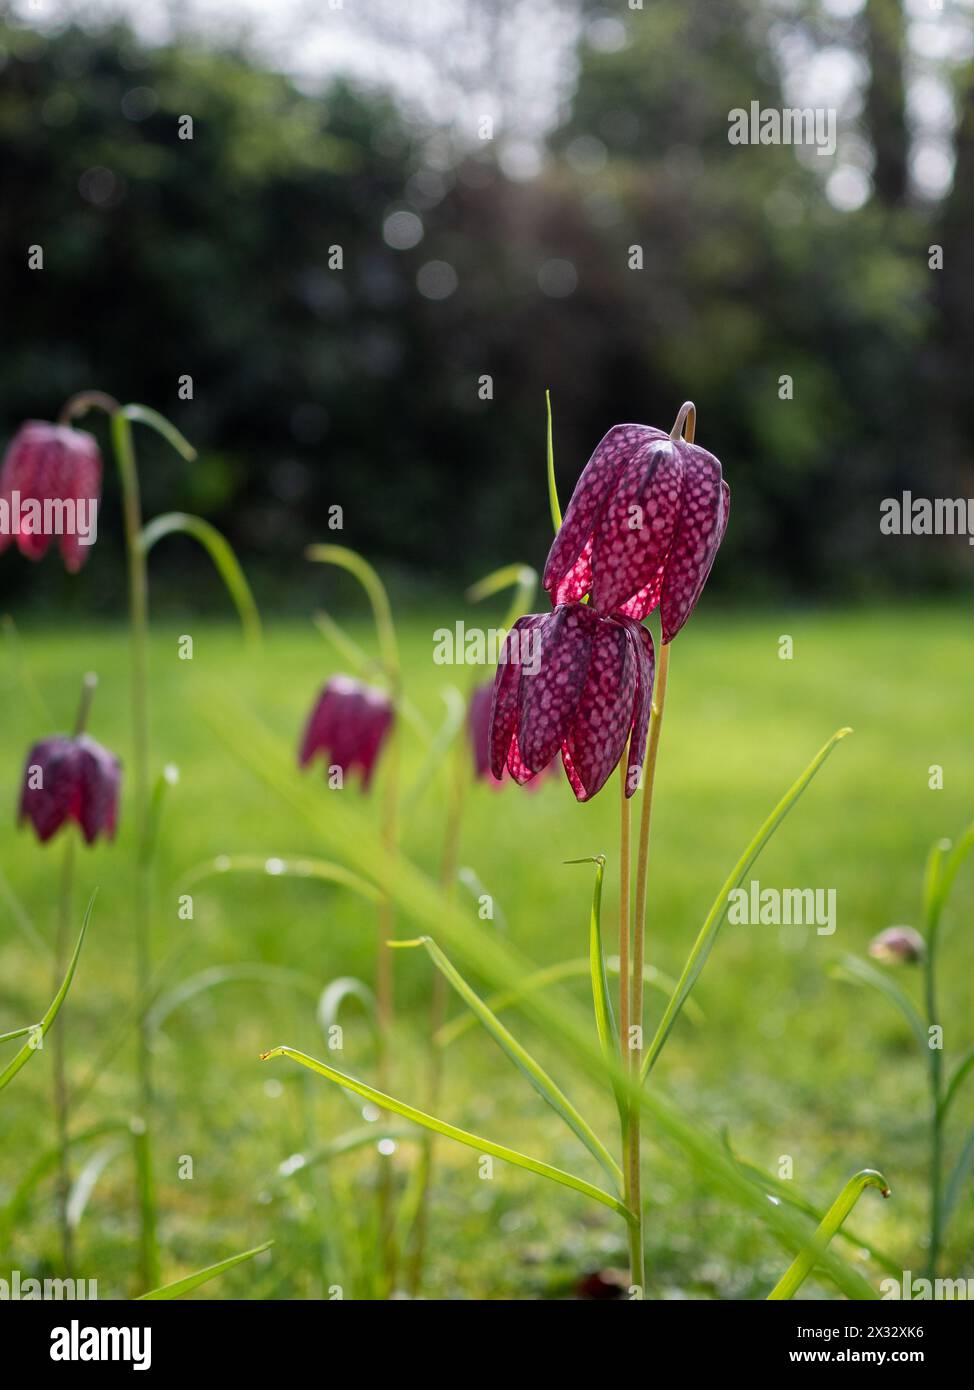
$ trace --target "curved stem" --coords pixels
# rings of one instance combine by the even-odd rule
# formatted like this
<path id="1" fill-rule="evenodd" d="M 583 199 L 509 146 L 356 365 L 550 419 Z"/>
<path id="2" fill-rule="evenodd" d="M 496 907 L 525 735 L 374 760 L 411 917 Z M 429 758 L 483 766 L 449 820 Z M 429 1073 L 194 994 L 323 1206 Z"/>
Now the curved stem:
<path id="1" fill-rule="evenodd" d="M 315 544 L 307 548 L 305 557 L 314 562 L 330 563 L 344 569 L 359 581 L 366 593 L 372 609 L 379 648 L 388 679 L 397 693 L 400 682 L 400 666 L 398 646 L 390 602 L 384 585 L 374 568 L 356 552 L 346 547 L 324 544 Z"/>
<path id="2" fill-rule="evenodd" d="M 514 589 L 506 615 L 500 628 L 506 632 L 520 616 L 529 610 L 533 602 L 537 586 L 538 574 L 531 566 L 515 563 L 495 570 L 467 589 L 465 597 L 475 604 L 509 587 Z"/>
<path id="3" fill-rule="evenodd" d="M 693 402 L 687 400 L 681 407 L 670 433 L 670 439 L 675 440 L 680 438 L 682 431 L 685 442 L 692 443 L 695 437 L 696 409 Z"/>
<path id="4" fill-rule="evenodd" d="M 767 1297 L 769 1301 L 791 1300 L 804 1281 L 814 1269 L 831 1240 L 837 1233 L 867 1187 L 873 1186 L 879 1189 L 884 1199 L 890 1197 L 890 1188 L 884 1176 L 875 1169 L 863 1169 L 850 1178 L 823 1218 L 808 1245 L 803 1248 Z"/>
<path id="5" fill-rule="evenodd" d="M 119 403 L 109 394 L 95 390 L 78 393 L 68 399 L 59 414 L 58 423 L 63 426 L 69 426 L 71 421 L 85 414 L 92 409 L 98 409 L 113 417 L 120 409 Z"/>
<path id="6" fill-rule="evenodd" d="M 644 1005 L 644 978 L 648 860 L 656 770 L 667 686 L 670 645 L 661 643 L 652 706 L 644 776 L 637 863 L 630 1015 L 635 1031 L 636 1046 L 629 1050 L 629 1063 L 632 1077 L 638 1084 L 642 1068 Z M 639 1096 L 637 1091 L 630 1100 L 629 1193 L 627 1204 L 641 1217 L 641 1122 Z M 633 1283 L 644 1287 L 644 1254 L 642 1240 L 640 1246 L 640 1263 L 643 1279 L 633 1278 Z"/>
<path id="7" fill-rule="evenodd" d="M 261 622 L 258 609 L 244 572 L 230 543 L 220 531 L 204 518 L 190 514 L 173 512 L 157 516 L 142 529 L 140 542 L 146 555 L 160 539 L 172 534 L 184 534 L 195 540 L 207 553 L 224 584 L 240 618 L 245 637 L 253 652 L 259 650 L 261 639 Z"/>
<path id="8" fill-rule="evenodd" d="M 143 424 L 158 434 L 185 460 L 189 462 L 196 460 L 197 452 L 194 446 L 190 444 L 176 427 L 158 412 L 140 404 L 131 403 L 120 408 L 119 413 L 123 414 L 128 421 Z"/>

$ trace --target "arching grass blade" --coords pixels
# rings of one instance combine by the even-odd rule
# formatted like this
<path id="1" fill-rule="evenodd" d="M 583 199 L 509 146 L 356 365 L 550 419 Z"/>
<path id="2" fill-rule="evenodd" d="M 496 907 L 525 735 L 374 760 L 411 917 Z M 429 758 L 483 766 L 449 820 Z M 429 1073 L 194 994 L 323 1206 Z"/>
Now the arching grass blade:
<path id="1" fill-rule="evenodd" d="M 30 1029 L 30 1038 L 18 1051 L 0 1074 L 0 1090 L 7 1086 L 13 1078 L 39 1049 L 38 1038 L 42 1041 L 55 1019 L 72 984 L 96 896 L 93 892 L 86 909 L 80 933 L 63 981 L 48 1009 L 38 1024 Z"/>
<path id="2" fill-rule="evenodd" d="M 202 517 L 184 513 L 172 512 L 158 516 L 143 528 L 140 538 L 141 549 L 146 553 L 162 538 L 171 534 L 182 533 L 197 541 L 207 553 L 216 569 L 239 616 L 246 640 L 253 649 L 259 647 L 261 638 L 261 622 L 258 609 L 247 579 L 232 547 L 220 531 Z"/>
<path id="3" fill-rule="evenodd" d="M 392 942 L 398 949 L 423 946 L 436 966 L 502 1049 L 518 1068 L 537 1092 L 571 1129 L 600 1164 L 621 1191 L 623 1186 L 623 1172 L 604 1145 L 575 1107 L 550 1076 L 488 1008 L 430 936 L 424 936 L 413 940 Z"/>
<path id="4" fill-rule="evenodd" d="M 572 1174 L 486 1138 L 473 1134 L 388 1095 L 293 1048 L 281 1045 L 261 1054 L 261 1060 L 285 1056 L 314 1071 L 340 1087 L 353 1091 L 382 1110 L 391 1111 L 425 1128 L 483 1153 L 496 1157 L 570 1188 L 609 1208 L 631 1223 L 633 1215 L 617 1197 Z"/>
<path id="5" fill-rule="evenodd" d="M 890 1195 L 889 1186 L 882 1174 L 872 1169 L 863 1169 L 850 1178 L 824 1217 L 808 1246 L 799 1254 L 768 1296 L 769 1301 L 790 1300 L 819 1261 L 823 1252 L 852 1210 L 864 1190 L 869 1186 L 878 1187 L 885 1199 Z M 874 1293 L 865 1293 L 864 1297 L 875 1297 Z"/>
<path id="6" fill-rule="evenodd" d="M 139 1301 L 170 1300 L 180 1297 L 239 1264 L 260 1254 L 273 1246 L 273 1240 L 269 1240 L 256 1247 L 235 1255 L 174 1282 L 154 1289 L 140 1296 Z"/>

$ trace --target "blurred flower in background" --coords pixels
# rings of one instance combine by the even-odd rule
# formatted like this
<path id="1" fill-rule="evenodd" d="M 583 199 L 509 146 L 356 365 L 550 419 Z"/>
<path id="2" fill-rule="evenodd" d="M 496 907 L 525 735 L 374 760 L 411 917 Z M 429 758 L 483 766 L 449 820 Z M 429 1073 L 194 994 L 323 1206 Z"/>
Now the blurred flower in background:
<path id="1" fill-rule="evenodd" d="M 121 773 L 119 760 L 95 740 L 83 734 L 75 737 L 56 735 L 37 742 L 28 753 L 23 776 L 18 818 L 19 825 L 29 820 L 42 844 L 47 841 L 63 826 L 73 821 L 81 828 L 85 841 L 90 845 L 101 835 L 113 840 L 116 829 Z"/>
<path id="2" fill-rule="evenodd" d="M 94 437 L 87 432 L 41 421 L 28 421 L 18 430 L 7 449 L 0 472 L 0 554 L 14 541 L 21 553 L 33 560 L 41 560 L 55 536 L 67 571 L 74 573 L 82 567 L 97 533 L 97 513 L 101 491 L 102 460 Z"/>
<path id="3" fill-rule="evenodd" d="M 328 768 L 338 767 L 343 779 L 357 768 L 361 771 L 362 790 L 368 790 L 379 753 L 393 724 L 393 708 L 388 696 L 383 690 L 367 685 L 348 676 L 336 676 L 326 684 L 313 709 L 303 737 L 299 754 L 299 765 L 303 768 L 308 766 L 316 756 L 321 755 Z"/>

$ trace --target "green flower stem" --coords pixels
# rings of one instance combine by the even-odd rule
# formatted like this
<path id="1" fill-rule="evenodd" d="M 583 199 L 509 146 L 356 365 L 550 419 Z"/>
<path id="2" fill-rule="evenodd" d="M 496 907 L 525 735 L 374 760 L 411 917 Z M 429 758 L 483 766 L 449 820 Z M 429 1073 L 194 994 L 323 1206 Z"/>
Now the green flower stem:
<path id="1" fill-rule="evenodd" d="M 635 1046 L 630 1046 L 627 1026 L 621 1029 L 624 1062 L 628 1062 L 632 1078 L 638 1081 L 642 1071 L 644 1008 L 644 979 L 648 859 L 656 768 L 668 677 L 669 643 L 660 643 L 645 764 L 637 861 L 635 910 L 633 928 L 633 953 L 628 985 L 630 991 L 628 1013 L 630 1024 L 635 1030 Z M 640 1298 L 645 1294 L 645 1247 L 641 1190 L 641 1111 L 638 1093 L 630 1096 L 628 1120 L 624 1134 L 626 1181 L 626 1204 L 635 1214 L 636 1221 L 630 1228 L 630 1283 L 640 1290 Z M 696 411 L 693 402 L 685 402 L 681 407 L 671 432 L 672 439 L 682 436 L 692 444 L 695 435 Z M 620 988 L 624 998 L 626 986 L 620 950 Z"/>
<path id="2" fill-rule="evenodd" d="M 151 1162 L 151 1136 L 149 1127 L 152 1102 L 151 1056 L 148 1023 L 140 1002 L 147 999 L 151 980 L 150 916 L 149 797 L 148 660 L 148 599 L 145 549 L 141 543 L 142 518 L 139 486 L 131 424 L 124 410 L 118 410 L 111 416 L 111 433 L 121 484 L 125 541 L 128 560 L 128 588 L 132 660 L 133 800 L 136 840 L 134 927 L 136 958 L 136 991 L 140 1006 L 137 1057 L 137 1078 L 140 1112 L 134 1125 L 141 1229 L 141 1276 L 144 1289 L 157 1287 L 160 1275 L 156 1236 L 156 1207 Z"/>
<path id="3" fill-rule="evenodd" d="M 620 878 L 619 901 L 619 967 L 620 1045 L 624 1064 L 628 1062 L 629 1031 L 630 1025 L 630 956 L 631 934 L 630 908 L 631 848 L 631 820 L 629 799 L 627 793 L 628 767 L 620 763 Z"/>
<path id="4" fill-rule="evenodd" d="M 552 415 L 550 391 L 546 390 L 545 394 L 546 398 L 547 427 L 546 434 L 547 472 L 550 513 L 554 531 L 556 536 L 561 527 L 562 515 L 558 495 L 554 468 Z"/>
<path id="5" fill-rule="evenodd" d="M 77 738 L 85 732 L 87 725 L 92 703 L 98 682 L 97 677 L 93 672 L 88 672 L 82 681 L 82 689 L 74 729 L 74 737 Z"/>
<path id="6" fill-rule="evenodd" d="M 627 757 L 618 770 L 618 784 L 620 788 L 620 820 L 618 824 L 618 1034 L 623 1066 L 627 1061 L 627 1050 L 629 1043 L 629 992 L 631 977 L 629 962 L 629 945 L 632 929 L 629 919 L 629 872 L 632 856 L 632 820 L 629 814 L 629 798 L 625 794 L 629 773 Z M 620 1142 L 622 1154 L 622 1199 L 627 1207 L 637 1211 L 632 1202 L 632 1138 L 629 1116 L 632 1107 L 623 1100 L 620 1109 Z M 642 1236 L 636 1232 L 636 1225 L 628 1226 L 629 1241 L 629 1280 L 635 1284 L 636 1252 L 642 1249 Z"/>
<path id="7" fill-rule="evenodd" d="M 58 1169 L 56 1199 L 57 1217 L 60 1234 L 64 1277 L 73 1278 L 74 1258 L 72 1231 L 68 1216 L 68 1201 L 71 1185 L 69 1157 L 69 1129 L 70 1111 L 66 1067 L 66 1036 L 64 1020 L 54 1032 L 53 1044 L 54 1107 L 58 1150 Z M 59 894 L 53 982 L 56 991 L 66 970 L 71 919 L 75 845 L 74 834 L 69 830 L 64 848 Z"/>
<path id="8" fill-rule="evenodd" d="M 68 1217 L 68 1202 L 71 1184 L 69 1153 L 70 1102 L 66 1068 L 66 1028 L 63 1020 L 61 1026 L 54 1032 L 53 1051 L 54 1102 L 58 1153 L 57 1212 L 65 1277 L 73 1277 L 74 1258 L 72 1229 Z M 75 842 L 73 834 L 69 832 L 65 843 L 60 884 L 54 962 L 54 987 L 56 991 L 64 975 L 67 963 L 73 892 Z M 97 683 L 97 675 L 89 673 L 84 677 L 73 733 L 76 738 L 85 732 Z"/>
<path id="9" fill-rule="evenodd" d="M 924 899 L 926 911 L 926 950 L 923 961 L 924 979 L 924 994 L 929 1058 L 928 1071 L 930 1091 L 930 1204 L 927 1276 L 932 1280 L 936 1275 L 942 1237 L 943 1187 L 943 1087 L 942 1048 L 930 1046 L 929 1029 L 937 1025 L 938 1017 L 936 966 L 940 916 L 944 900 L 938 890 L 946 847 L 939 842 L 931 849 L 926 868 Z"/>
<path id="10" fill-rule="evenodd" d="M 376 966 L 377 1076 L 380 1090 L 388 1089 L 390 1044 L 394 1015 L 394 990 L 390 941 L 394 939 L 396 930 L 393 888 L 388 876 L 397 854 L 397 838 L 401 735 L 397 718 L 391 730 L 386 758 L 385 779 L 381 820 L 381 838 L 384 862 L 382 889 L 377 911 Z M 395 1285 L 397 1258 L 391 1163 L 382 1158 L 380 1162 L 379 1191 L 380 1236 L 386 1284 L 385 1296 L 390 1297 Z M 398 684 L 393 697 L 395 710 L 398 711 Z"/>
<path id="11" fill-rule="evenodd" d="M 662 643 L 659 652 L 646 754 L 637 861 L 630 1013 L 631 1022 L 635 1030 L 635 1044 L 628 1053 L 631 1076 L 636 1081 L 641 1077 L 643 1050 L 645 951 L 648 859 L 656 769 L 668 679 L 669 644 Z M 638 1226 L 631 1231 L 632 1255 L 632 1283 L 641 1289 L 645 1288 L 645 1263 L 641 1191 L 641 1116 L 638 1092 L 630 1098 L 629 1131 L 629 1189 L 627 1204 L 637 1214 Z M 638 1239 L 638 1251 L 633 1243 Z"/>

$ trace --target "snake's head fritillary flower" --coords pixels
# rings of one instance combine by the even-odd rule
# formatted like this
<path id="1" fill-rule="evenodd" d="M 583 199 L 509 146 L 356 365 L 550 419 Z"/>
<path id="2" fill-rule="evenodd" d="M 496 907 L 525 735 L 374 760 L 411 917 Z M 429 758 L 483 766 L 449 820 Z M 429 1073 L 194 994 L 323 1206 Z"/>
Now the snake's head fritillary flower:
<path id="1" fill-rule="evenodd" d="M 41 842 L 46 842 L 66 823 L 73 821 L 80 826 L 86 842 L 91 845 L 100 833 L 112 840 L 115 835 L 121 775 L 118 758 L 85 734 L 72 737 L 56 735 L 40 741 L 32 747 L 27 757 L 19 806 L 18 823 L 29 820 Z"/>
<path id="2" fill-rule="evenodd" d="M 102 462 L 95 439 L 88 432 L 40 421 L 29 421 L 20 428 L 9 445 L 0 468 L 0 513 L 5 523 L 0 530 L 0 553 L 14 541 L 24 555 L 36 561 L 43 557 L 56 535 L 66 569 L 74 574 L 82 567 L 94 538 L 101 485 Z"/>
<path id="3" fill-rule="evenodd" d="M 545 615 L 529 615 L 515 622 L 505 641 L 495 680 L 489 736 L 491 771 L 500 778 L 505 768 L 522 784 L 543 769 L 558 752 L 577 800 L 587 801 L 599 791 L 621 759 L 631 735 L 626 791 L 629 797 L 635 792 L 645 752 L 655 665 L 652 639 L 647 629 L 626 616 L 602 617 L 589 605 L 566 602 Z"/>
<path id="4" fill-rule="evenodd" d="M 320 753 L 328 766 L 338 766 L 344 778 L 357 767 L 361 770 L 362 788 L 368 789 L 379 753 L 393 723 L 393 706 L 386 692 L 347 676 L 336 676 L 327 682 L 312 711 L 305 730 L 299 754 L 299 765 L 304 768 Z"/>
<path id="5" fill-rule="evenodd" d="M 902 925 L 888 927 L 874 937 L 869 946 L 869 955 L 887 965 L 913 964 L 923 960 L 926 950 L 924 939 L 913 927 Z"/>
<path id="6" fill-rule="evenodd" d="M 731 496 L 718 460 L 706 450 L 649 426 L 626 424 L 613 427 L 598 445 L 578 481 L 545 565 L 544 584 L 554 605 L 576 601 L 589 594 L 594 608 L 603 615 L 617 613 L 639 620 L 660 606 L 663 642 L 670 643 L 689 618 L 702 591 L 727 526 Z"/>

